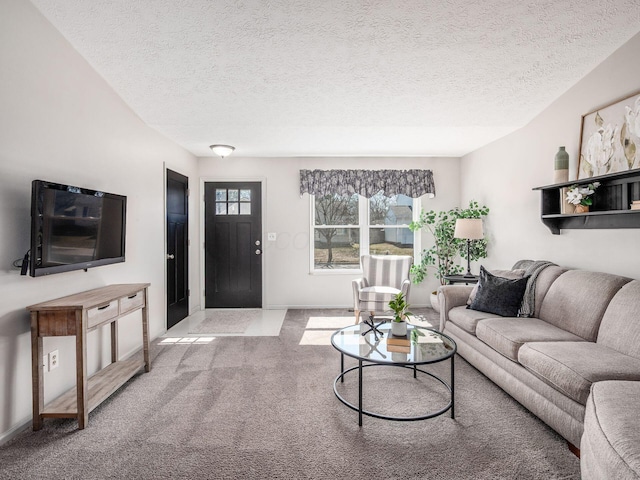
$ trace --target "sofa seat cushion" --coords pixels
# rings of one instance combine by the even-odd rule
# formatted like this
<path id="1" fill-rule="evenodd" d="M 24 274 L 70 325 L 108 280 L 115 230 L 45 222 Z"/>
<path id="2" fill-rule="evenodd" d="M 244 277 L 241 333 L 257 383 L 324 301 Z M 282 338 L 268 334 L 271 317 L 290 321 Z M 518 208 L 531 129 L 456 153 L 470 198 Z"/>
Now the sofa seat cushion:
<path id="1" fill-rule="evenodd" d="M 391 300 L 391 298 L 401 292 L 401 291 L 393 287 L 385 286 L 373 286 L 371 287 L 366 287 L 361 289 L 358 296 L 360 301 L 369 302 L 382 302 Z"/>
<path id="2" fill-rule="evenodd" d="M 638 415 L 640 392 L 640 382 L 616 381 L 604 381 L 593 384 L 586 408 L 584 424 L 584 434 L 581 441 L 581 473 L 583 479 L 601 479 L 605 478 L 626 479 L 640 479 L 640 419 Z"/>
<path id="3" fill-rule="evenodd" d="M 449 312 L 449 321 L 450 321 L 468 333 L 475 335 L 476 333 L 476 327 L 479 321 L 488 318 L 503 318 L 498 315 L 469 309 L 464 306 L 453 307 Z"/>
<path id="4" fill-rule="evenodd" d="M 476 330 L 476 336 L 486 344 L 506 357 L 514 361 L 518 361 L 518 352 L 522 345 L 528 342 L 565 341 L 579 342 L 583 340 L 579 337 L 537 318 L 521 318 L 500 317 L 489 319 L 485 319 L 478 323 Z"/>
<path id="5" fill-rule="evenodd" d="M 582 341 L 583 342 L 534 342 L 523 344 L 518 353 L 518 360 L 521 365 L 564 394 L 583 405 L 586 403 L 592 383 L 605 380 L 640 380 L 640 360 L 623 354 L 600 344 Z"/>

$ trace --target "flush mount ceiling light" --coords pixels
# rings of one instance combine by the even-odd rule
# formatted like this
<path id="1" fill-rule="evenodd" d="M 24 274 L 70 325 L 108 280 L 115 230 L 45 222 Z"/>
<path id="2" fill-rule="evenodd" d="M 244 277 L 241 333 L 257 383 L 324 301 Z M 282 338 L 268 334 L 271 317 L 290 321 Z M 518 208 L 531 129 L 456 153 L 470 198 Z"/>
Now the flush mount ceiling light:
<path id="1" fill-rule="evenodd" d="M 217 155 L 221 157 L 222 158 L 224 158 L 229 155 L 232 154 L 235 149 L 235 147 L 229 145 L 217 144 L 213 144 L 215 145 L 210 145 L 211 150 Z"/>

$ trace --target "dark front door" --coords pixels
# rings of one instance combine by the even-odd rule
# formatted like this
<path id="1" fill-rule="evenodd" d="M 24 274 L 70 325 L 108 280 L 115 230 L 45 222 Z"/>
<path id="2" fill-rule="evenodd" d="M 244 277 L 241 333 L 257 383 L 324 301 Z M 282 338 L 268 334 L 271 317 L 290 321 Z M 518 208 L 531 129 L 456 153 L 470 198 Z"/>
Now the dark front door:
<path id="1" fill-rule="evenodd" d="M 206 182 L 205 190 L 205 308 L 262 308 L 262 269 L 261 184 L 257 182 Z"/>
<path id="2" fill-rule="evenodd" d="M 180 174 L 167 169 L 166 201 L 167 265 L 167 328 L 171 328 L 187 316 L 189 308 L 188 269 L 188 178 Z"/>

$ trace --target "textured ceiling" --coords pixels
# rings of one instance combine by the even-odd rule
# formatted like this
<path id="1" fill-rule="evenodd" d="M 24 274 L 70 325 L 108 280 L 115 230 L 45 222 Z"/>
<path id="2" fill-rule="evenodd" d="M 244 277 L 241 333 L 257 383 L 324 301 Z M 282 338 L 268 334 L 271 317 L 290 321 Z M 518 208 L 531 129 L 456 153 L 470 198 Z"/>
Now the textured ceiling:
<path id="1" fill-rule="evenodd" d="M 401 0 L 31 0 L 145 122 L 198 156 L 211 156 L 208 145 L 219 142 L 235 145 L 240 156 L 376 155 L 381 156 L 463 155 L 522 126 L 640 30 L 640 0 Z"/>

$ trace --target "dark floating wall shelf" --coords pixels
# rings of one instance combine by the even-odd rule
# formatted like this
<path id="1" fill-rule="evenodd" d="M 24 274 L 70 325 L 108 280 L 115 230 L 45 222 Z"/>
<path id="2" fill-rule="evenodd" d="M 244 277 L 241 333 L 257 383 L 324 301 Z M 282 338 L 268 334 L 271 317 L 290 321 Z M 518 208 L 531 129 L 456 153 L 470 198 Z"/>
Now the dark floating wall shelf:
<path id="1" fill-rule="evenodd" d="M 541 220 L 550 230 L 554 234 L 560 234 L 560 229 L 605 229 L 640 228 L 640 210 L 631 210 L 630 205 L 632 201 L 640 200 L 640 168 L 627 171 L 534 188 L 541 191 Z M 581 185 L 586 185 L 595 182 L 601 182 L 592 197 L 593 202 L 588 213 L 572 214 L 561 214 L 562 189 L 576 184 Z"/>

